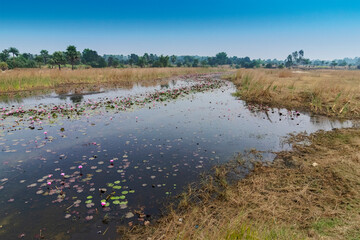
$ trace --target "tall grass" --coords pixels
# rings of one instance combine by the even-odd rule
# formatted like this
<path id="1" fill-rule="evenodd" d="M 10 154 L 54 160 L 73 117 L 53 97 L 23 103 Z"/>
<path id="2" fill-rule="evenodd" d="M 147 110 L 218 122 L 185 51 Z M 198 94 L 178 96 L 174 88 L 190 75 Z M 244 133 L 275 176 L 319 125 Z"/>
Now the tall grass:
<path id="1" fill-rule="evenodd" d="M 241 69 L 231 78 L 238 88 L 237 95 L 245 100 L 279 107 L 296 108 L 302 108 L 317 113 L 340 117 L 360 117 L 360 71 L 332 70 L 301 71 L 281 70 L 266 70 L 262 69 L 250 70 Z"/>
<path id="2" fill-rule="evenodd" d="M 222 69 L 216 68 L 145 68 L 113 69 L 108 68 L 104 69 L 81 69 L 75 70 L 63 69 L 60 71 L 56 69 L 21 69 L 9 70 L 4 72 L 0 72 L 0 93 L 15 91 L 31 90 L 40 89 L 55 88 L 59 86 L 74 84 L 85 84 L 94 83 L 98 84 L 105 83 L 113 83 L 125 85 L 129 85 L 135 82 L 142 82 L 181 75 L 222 71 Z"/>

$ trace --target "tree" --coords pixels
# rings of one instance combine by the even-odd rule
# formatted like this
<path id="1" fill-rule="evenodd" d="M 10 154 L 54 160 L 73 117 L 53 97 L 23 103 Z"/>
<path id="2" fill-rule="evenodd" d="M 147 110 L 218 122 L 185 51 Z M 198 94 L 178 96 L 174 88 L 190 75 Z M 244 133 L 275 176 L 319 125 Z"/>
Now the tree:
<path id="1" fill-rule="evenodd" d="M 42 64 L 44 60 L 42 56 L 41 55 L 37 55 L 35 58 L 35 62 L 37 63 L 39 68 L 41 68 L 41 64 Z"/>
<path id="2" fill-rule="evenodd" d="M 81 55 L 79 51 L 77 51 L 75 46 L 71 45 L 67 47 L 65 54 L 68 61 L 72 66 L 72 70 L 74 70 L 74 66 L 80 59 Z"/>
<path id="3" fill-rule="evenodd" d="M 84 64 L 87 64 L 92 66 L 97 64 L 99 57 L 98 53 L 96 51 L 86 48 L 88 49 L 84 49 L 82 53 L 82 59 L 81 59 Z"/>
<path id="4" fill-rule="evenodd" d="M 225 52 L 221 52 L 217 54 L 216 53 L 215 59 L 216 57 L 216 63 L 219 65 L 223 65 L 227 64 L 227 62 L 228 58 L 226 53 Z"/>
<path id="5" fill-rule="evenodd" d="M 267 63 L 265 66 L 265 68 L 270 68 L 268 69 L 272 68 L 272 64 L 271 63 Z"/>
<path id="6" fill-rule="evenodd" d="M 129 63 L 132 67 L 133 64 L 138 65 L 139 56 L 135 54 L 131 54 L 129 57 Z"/>
<path id="7" fill-rule="evenodd" d="M 293 65 L 293 59 L 292 55 L 288 55 L 287 59 L 285 61 L 285 65 L 288 69 L 289 68 Z"/>
<path id="8" fill-rule="evenodd" d="M 169 63 L 169 56 L 165 56 L 161 55 L 159 58 L 160 67 L 167 67 Z"/>
<path id="9" fill-rule="evenodd" d="M 298 62 L 299 61 L 298 58 L 299 55 L 297 51 L 296 51 L 292 53 L 292 61 Z"/>
<path id="10" fill-rule="evenodd" d="M 14 47 L 10 47 L 8 50 L 9 53 L 12 53 L 13 57 L 14 59 L 14 57 L 19 55 L 19 50 L 18 49 Z"/>
<path id="11" fill-rule="evenodd" d="M 60 71 L 61 69 L 61 65 L 66 63 L 66 58 L 63 52 L 59 51 L 57 51 L 53 53 L 53 57 L 52 58 L 54 62 L 55 65 L 58 65 Z"/>
<path id="12" fill-rule="evenodd" d="M 120 61 L 116 58 L 115 57 L 112 63 L 112 67 L 116 68 L 117 67 L 120 65 Z"/>
<path id="13" fill-rule="evenodd" d="M 107 64 L 105 60 L 106 59 L 100 56 L 98 58 L 97 65 L 98 63 L 97 67 L 102 68 L 103 68 L 107 66 Z"/>
<path id="14" fill-rule="evenodd" d="M 52 59 L 54 58 L 50 58 L 48 61 L 49 66 L 50 64 L 49 68 L 51 65 L 51 68 L 54 68 L 55 64 L 56 65 L 54 60 Z"/>
<path id="15" fill-rule="evenodd" d="M 40 56 L 43 58 L 43 62 L 46 66 L 47 62 L 48 58 L 49 58 L 49 54 L 47 50 L 41 50 L 40 52 Z"/>
<path id="16" fill-rule="evenodd" d="M 332 61 L 330 64 L 331 68 L 336 68 L 334 67 L 338 65 L 336 61 Z"/>
<path id="17" fill-rule="evenodd" d="M 8 50 L 6 49 L 4 49 L 0 54 L 0 61 L 4 61 L 3 62 L 7 61 L 10 55 L 9 54 Z"/>
<path id="18" fill-rule="evenodd" d="M 109 67 L 112 66 L 113 66 L 113 64 L 114 58 L 111 56 L 110 56 L 107 61 Z"/>
<path id="19" fill-rule="evenodd" d="M 177 59 L 178 58 L 174 55 L 173 54 L 170 58 L 170 59 L 173 65 L 174 63 L 175 65 L 175 63 Z"/>
<path id="20" fill-rule="evenodd" d="M 207 65 L 207 59 L 203 59 L 201 62 L 201 64 L 203 67 Z"/>
<path id="21" fill-rule="evenodd" d="M 305 51 L 301 50 L 299 52 L 299 57 L 302 58 L 304 57 L 304 52 Z"/>
<path id="22" fill-rule="evenodd" d="M 338 66 L 346 66 L 347 64 L 347 62 L 343 60 L 338 62 Z"/>
<path id="23" fill-rule="evenodd" d="M 145 67 L 146 63 L 146 61 L 144 57 L 139 57 L 138 60 L 137 65 L 142 68 Z"/>

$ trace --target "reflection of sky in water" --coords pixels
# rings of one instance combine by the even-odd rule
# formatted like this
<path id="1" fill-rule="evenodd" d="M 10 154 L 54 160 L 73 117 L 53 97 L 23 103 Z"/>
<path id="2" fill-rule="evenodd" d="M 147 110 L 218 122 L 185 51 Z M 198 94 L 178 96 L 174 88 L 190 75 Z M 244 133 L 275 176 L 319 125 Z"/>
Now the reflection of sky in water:
<path id="1" fill-rule="evenodd" d="M 179 80 L 171 80 L 167 82 L 163 79 L 164 83 L 153 86 L 142 86 L 141 83 L 135 83 L 132 88 L 128 89 L 122 88 L 115 89 L 111 89 L 103 88 L 99 87 L 99 91 L 94 92 L 83 89 L 80 93 L 74 93 L 74 90 L 61 94 L 55 92 L 57 91 L 51 91 L 47 94 L 41 94 L 41 91 L 33 91 L 32 93 L 28 93 L 33 95 L 25 98 L 20 96 L 16 97 L 5 96 L 7 95 L 0 96 L 0 104 L 2 101 L 4 106 L 11 105 L 21 105 L 32 106 L 36 105 L 40 102 L 44 104 L 50 104 L 77 103 L 81 101 L 85 101 L 89 99 L 103 98 L 110 97 L 117 97 L 119 96 L 124 97 L 132 95 L 137 95 L 156 90 L 162 90 L 170 88 L 176 88 L 189 85 L 194 83 L 186 81 L 177 79 Z"/>
<path id="2" fill-rule="evenodd" d="M 230 96 L 235 90 L 231 85 L 210 92 L 198 93 L 170 102 L 157 103 L 155 108 L 143 108 L 115 114 L 110 111 L 87 118 L 81 116 L 78 120 L 62 119 L 54 124 L 44 126 L 42 131 L 26 129 L 9 132 L 4 128 L 1 133 L 0 144 L 0 179 L 8 178 L 0 192 L 0 202 L 3 206 L 0 211 L 0 224 L 5 226 L 0 231 L 7 232 L 6 238 L 13 238 L 24 232 L 29 236 L 33 236 L 42 228 L 46 228 L 45 234 L 56 236 L 57 233 L 69 231 L 73 239 L 89 238 L 94 239 L 106 238 L 115 232 L 115 225 L 133 220 L 122 218 L 126 213 L 135 209 L 144 208 L 144 214 L 157 215 L 167 197 L 180 193 L 183 187 L 190 182 L 197 180 L 199 173 L 210 168 L 214 164 L 231 159 L 236 153 L 255 148 L 262 151 L 270 152 L 290 148 L 282 145 L 282 139 L 289 133 L 305 131 L 311 133 L 321 129 L 328 130 L 341 127 L 351 127 L 351 122 L 330 121 L 326 118 L 315 118 L 302 114 L 291 119 L 286 110 L 270 110 L 266 113 L 262 112 L 251 112 L 243 102 Z M 46 187 L 39 188 L 38 180 L 51 173 L 59 179 L 61 170 L 70 175 L 76 172 L 78 164 L 83 164 L 83 176 L 70 185 L 70 189 L 65 190 L 67 199 L 59 203 L 52 203 L 58 194 L 46 197 L 36 193 L 39 189 L 46 191 Z M 126 181 L 121 183 L 122 189 L 117 194 L 127 187 L 136 192 L 125 196 L 128 203 L 126 209 L 121 209 L 119 205 L 110 205 L 111 211 L 103 212 L 99 201 L 106 196 L 99 196 L 98 188 L 106 187 L 111 190 L 106 184 L 117 180 Z M 132 91 L 120 90 L 85 96 L 82 100 L 141 94 L 155 88 L 135 87 Z M 40 99 L 42 103 L 59 103 L 65 100 L 53 97 Z M 93 197 L 94 207 L 86 208 L 84 203 L 89 195 Z M 106 213 L 112 218 L 108 225 L 100 223 Z M 32 98 L 23 101 L 26 106 L 36 104 L 37 98 Z M 80 206 L 65 210 L 77 200 L 81 200 Z M 97 234 L 99 230 L 103 231 L 109 226 L 108 234 L 104 236 Z M 87 182 L 81 182 L 88 174 L 94 174 Z M 109 159 L 118 158 L 110 169 Z M 43 131 L 47 131 L 49 139 L 45 141 Z M 95 217 L 89 222 L 83 219 L 87 216 Z M 38 184 L 31 188 L 26 187 L 34 183 Z M 72 216 L 68 219 L 63 218 L 67 214 Z M 99 209 L 99 213 L 94 212 L 95 207 Z M 4 152 L 15 149 L 17 152 Z M 176 87 L 184 82 L 178 81 Z M 97 190 L 90 191 L 91 187 Z M 84 190 L 78 194 L 79 189 Z"/>

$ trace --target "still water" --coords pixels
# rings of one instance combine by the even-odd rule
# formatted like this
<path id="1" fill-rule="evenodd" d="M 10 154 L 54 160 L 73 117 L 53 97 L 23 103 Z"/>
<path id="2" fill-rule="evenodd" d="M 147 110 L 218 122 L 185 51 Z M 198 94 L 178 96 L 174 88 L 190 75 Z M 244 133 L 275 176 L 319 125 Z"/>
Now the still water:
<path id="1" fill-rule="evenodd" d="M 311 116 L 306 113 L 248 105 L 232 96 L 236 88 L 229 82 L 220 81 L 218 74 L 204 77 L 193 77 L 172 80 L 168 83 L 151 87 L 136 85 L 131 89 L 117 89 L 88 94 L 51 94 L 1 103 L 2 114 L 0 140 L 0 239 L 112 239 L 116 233 L 116 225 L 151 223 L 160 214 L 165 202 L 181 192 L 186 185 L 199 179 L 199 174 L 214 165 L 228 161 L 238 154 L 253 148 L 264 152 L 265 161 L 271 161 L 274 156 L 273 152 L 291 148 L 282 142 L 289 133 L 307 132 L 311 133 L 321 129 L 328 130 L 334 128 L 351 127 L 353 123 L 335 121 L 322 117 Z M 60 108 L 69 111 L 64 114 L 48 114 L 51 110 Z M 32 115 L 29 109 L 48 110 L 39 115 Z M 21 115 L 5 115 L 20 109 Z M 219 81 L 214 85 L 209 85 L 214 81 Z"/>

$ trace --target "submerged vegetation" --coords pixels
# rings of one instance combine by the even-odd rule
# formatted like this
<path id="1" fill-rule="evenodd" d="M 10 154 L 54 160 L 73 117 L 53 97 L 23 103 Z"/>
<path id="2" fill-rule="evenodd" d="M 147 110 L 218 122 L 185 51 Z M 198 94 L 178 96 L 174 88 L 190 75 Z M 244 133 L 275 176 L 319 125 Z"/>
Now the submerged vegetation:
<path id="1" fill-rule="evenodd" d="M 213 174 L 206 177 L 199 188 L 189 187 L 188 191 L 181 196 L 178 206 L 173 208 L 153 226 L 141 227 L 134 227 L 130 230 L 119 228 L 119 232 L 127 239 L 278 239 L 317 239 L 321 238 L 332 239 L 359 239 L 360 235 L 359 221 L 360 199 L 360 180 L 359 162 L 360 132 L 357 128 L 327 132 L 321 131 L 309 136 L 299 135 L 293 137 L 294 149 L 289 152 L 279 152 L 273 164 L 266 166 L 262 164 L 256 164 L 257 157 L 252 157 L 255 164 L 253 172 L 243 180 L 229 181 L 229 175 L 238 169 L 234 164 L 216 167 Z M 237 161 L 240 168 L 243 161 Z"/>
<path id="2" fill-rule="evenodd" d="M 240 69 L 233 75 L 229 77 L 235 84 L 238 88 L 237 96 L 246 101 L 264 104 L 277 107 L 296 108 L 310 111 L 314 113 L 343 118 L 360 117 L 360 72 L 356 71 L 325 70 L 307 71 L 285 70 L 267 70 L 263 69 L 251 70 Z"/>

